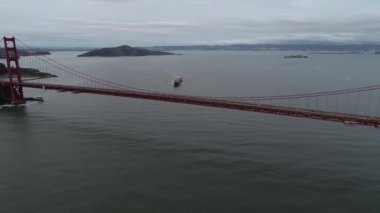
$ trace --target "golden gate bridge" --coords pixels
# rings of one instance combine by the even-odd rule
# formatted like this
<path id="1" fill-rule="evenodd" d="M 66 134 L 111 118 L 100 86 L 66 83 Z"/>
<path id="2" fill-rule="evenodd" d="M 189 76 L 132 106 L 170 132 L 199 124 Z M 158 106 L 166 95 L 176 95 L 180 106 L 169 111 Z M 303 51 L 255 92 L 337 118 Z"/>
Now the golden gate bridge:
<path id="1" fill-rule="evenodd" d="M 4 37 L 1 42 L 4 44 L 4 55 L 6 60 L 7 76 L 0 78 L 0 90 L 9 94 L 9 104 L 16 105 L 25 104 L 27 99 L 24 96 L 24 88 L 31 88 L 64 92 L 81 93 L 123 97 L 168 102 L 203 106 L 229 109 L 303 118 L 339 122 L 349 125 L 357 125 L 372 126 L 380 129 L 380 85 L 373 85 L 369 86 L 337 90 L 307 93 L 271 96 L 235 97 L 217 97 L 186 95 L 180 95 L 147 90 L 105 80 L 89 74 L 81 72 L 45 55 L 33 55 L 24 57 L 20 57 L 16 43 L 23 45 L 23 49 L 27 49 L 32 52 L 37 50 L 29 46 L 23 42 L 14 38 L 8 38 Z M 61 77 L 57 80 L 44 78 L 25 78 L 21 68 L 34 68 L 46 72 L 53 73 Z"/>

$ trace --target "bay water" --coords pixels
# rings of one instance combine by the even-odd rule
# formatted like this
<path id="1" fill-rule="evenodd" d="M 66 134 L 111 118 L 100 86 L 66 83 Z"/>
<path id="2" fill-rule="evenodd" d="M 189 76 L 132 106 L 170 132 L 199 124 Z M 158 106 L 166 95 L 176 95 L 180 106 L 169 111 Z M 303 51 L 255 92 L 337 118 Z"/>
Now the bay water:
<path id="1" fill-rule="evenodd" d="M 0 112 L 0 212 L 225 212 L 380 212 L 380 130 L 368 127 L 351 127 L 337 123 L 197 106 L 83 94 L 77 94 L 25 89 L 27 96 L 42 96 L 46 101 L 42 103 L 32 103 L 18 107 L 1 107 Z M 51 57 L 64 64 L 100 78 L 143 89 L 179 94 L 209 96 L 247 96 L 276 95 L 340 89 L 380 84 L 380 56 L 367 54 L 359 55 L 309 54 L 309 59 L 283 59 L 284 55 L 293 54 L 284 52 L 200 52 L 186 51 L 181 55 L 169 56 L 102 58 L 76 58 L 82 52 L 53 52 Z M 175 90 L 170 83 L 179 72 L 184 77 L 185 83 Z"/>

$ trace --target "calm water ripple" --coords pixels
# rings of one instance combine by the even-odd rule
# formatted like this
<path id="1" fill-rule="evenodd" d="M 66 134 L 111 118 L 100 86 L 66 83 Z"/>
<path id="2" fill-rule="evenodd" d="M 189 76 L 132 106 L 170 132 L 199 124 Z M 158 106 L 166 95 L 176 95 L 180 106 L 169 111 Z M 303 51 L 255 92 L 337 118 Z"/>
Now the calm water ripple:
<path id="1" fill-rule="evenodd" d="M 379 212 L 380 206 L 380 131 L 366 127 L 349 127 L 335 123 L 235 111 L 121 98 L 27 90 L 28 94 L 46 97 L 46 103 L 28 105 L 24 107 L 0 109 L 0 212 L 219 212 Z M 128 83 L 144 88 L 186 94 L 225 95 L 259 95 L 305 91 L 317 91 L 321 88 L 333 89 L 379 83 L 378 59 L 371 55 L 316 55 L 305 61 L 287 61 L 282 59 L 283 53 L 188 52 L 183 56 L 132 58 L 93 59 L 75 58 L 76 52 L 58 52 L 53 54 L 54 58 L 78 69 L 112 80 L 124 79 Z M 169 82 L 180 71 L 186 80 L 183 88 L 174 91 Z M 344 79 L 349 75 L 353 78 L 348 82 Z"/>

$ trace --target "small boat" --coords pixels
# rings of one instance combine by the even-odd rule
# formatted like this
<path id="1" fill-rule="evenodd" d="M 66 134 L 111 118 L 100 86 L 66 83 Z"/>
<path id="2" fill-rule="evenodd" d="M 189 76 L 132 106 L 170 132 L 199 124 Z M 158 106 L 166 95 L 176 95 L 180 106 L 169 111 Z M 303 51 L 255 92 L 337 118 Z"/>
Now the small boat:
<path id="1" fill-rule="evenodd" d="M 183 83 L 183 79 L 182 76 L 179 75 L 174 79 L 173 84 L 174 87 L 178 87 Z"/>
<path id="2" fill-rule="evenodd" d="M 349 126 L 354 126 L 358 123 L 357 122 L 346 120 L 348 121 L 344 121 L 343 124 Z"/>
<path id="3" fill-rule="evenodd" d="M 25 101 L 40 102 L 44 102 L 44 99 L 41 97 L 28 97 L 24 99 L 26 100 Z"/>

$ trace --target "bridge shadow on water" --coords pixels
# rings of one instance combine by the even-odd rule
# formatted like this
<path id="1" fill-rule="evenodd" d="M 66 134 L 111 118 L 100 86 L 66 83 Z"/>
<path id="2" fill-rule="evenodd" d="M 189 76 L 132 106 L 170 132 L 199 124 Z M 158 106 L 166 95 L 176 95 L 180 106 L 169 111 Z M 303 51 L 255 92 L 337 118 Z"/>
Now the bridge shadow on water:
<path id="1" fill-rule="evenodd" d="M 26 105 L 16 106 L 4 105 L 0 105 L 0 117 L 2 121 L 1 123 L 11 124 L 19 126 L 21 125 L 23 126 L 27 126 L 27 119 L 28 115 L 27 110 L 27 106 Z"/>
<path id="2" fill-rule="evenodd" d="M 5 105 L 0 105 L 0 114 L 3 118 L 3 116 L 8 116 L 16 118 L 21 118 L 26 116 L 27 114 L 26 107 L 28 106 L 24 105 L 17 106 Z"/>

